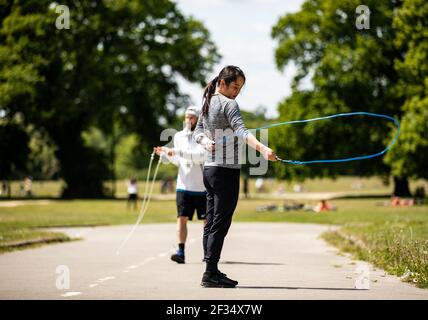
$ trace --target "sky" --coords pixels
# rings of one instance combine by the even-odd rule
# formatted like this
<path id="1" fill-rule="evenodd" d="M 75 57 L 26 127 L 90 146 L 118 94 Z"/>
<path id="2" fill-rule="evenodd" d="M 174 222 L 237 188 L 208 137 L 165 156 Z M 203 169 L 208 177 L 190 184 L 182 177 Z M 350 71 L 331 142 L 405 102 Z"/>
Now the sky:
<path id="1" fill-rule="evenodd" d="M 277 109 L 278 103 L 291 94 L 291 80 L 295 72 L 295 66 L 289 65 L 282 73 L 277 69 L 274 59 L 275 48 L 277 43 L 272 40 L 270 35 L 271 29 L 283 14 L 299 11 L 303 0 L 176 0 L 178 6 L 185 15 L 190 15 L 203 22 L 206 28 L 210 31 L 211 37 L 222 57 L 220 63 L 216 65 L 210 79 L 214 78 L 220 71 L 223 66 L 231 64 L 239 67 L 245 72 L 247 81 L 237 101 L 242 110 L 252 111 L 261 106 L 267 108 L 267 117 L 274 117 L 278 115 Z M 191 84 L 183 80 L 179 82 L 182 91 L 190 95 L 193 104 L 200 105 L 203 89 L 198 85 Z"/>

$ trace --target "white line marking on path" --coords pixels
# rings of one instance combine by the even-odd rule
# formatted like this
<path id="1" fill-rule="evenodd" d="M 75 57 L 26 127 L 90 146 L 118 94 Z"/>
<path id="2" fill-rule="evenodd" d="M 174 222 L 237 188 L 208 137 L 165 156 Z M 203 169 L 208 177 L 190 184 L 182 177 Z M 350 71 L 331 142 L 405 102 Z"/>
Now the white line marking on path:
<path id="1" fill-rule="evenodd" d="M 66 293 L 61 295 L 61 296 L 66 297 L 77 296 L 83 294 L 80 292 L 66 292 Z"/>
<path id="2" fill-rule="evenodd" d="M 98 279 L 97 281 L 101 282 L 100 283 L 110 280 L 116 279 L 116 277 L 110 276 L 106 276 L 108 277 Z"/>
<path id="3" fill-rule="evenodd" d="M 149 257 L 145 259 L 142 261 L 142 262 L 137 265 L 140 266 L 141 266 L 147 263 L 156 259 L 155 257 Z"/>
<path id="4" fill-rule="evenodd" d="M 151 257 L 145 258 L 143 261 L 137 264 L 132 265 L 122 270 L 122 273 L 129 273 L 131 269 L 132 270 L 140 267 L 154 260 L 156 260 L 156 257 Z M 116 277 L 112 276 L 106 276 L 108 277 L 101 278 L 95 281 L 95 283 L 91 283 L 88 287 L 93 288 L 106 281 L 116 279 Z M 157 257 L 163 258 L 163 257 L 167 256 L 170 252 L 162 252 L 157 255 Z M 78 293 L 68 293 L 69 295 L 68 296 L 81 294 L 80 292 Z M 190 241 L 195 243 L 196 239 L 192 239 Z"/>

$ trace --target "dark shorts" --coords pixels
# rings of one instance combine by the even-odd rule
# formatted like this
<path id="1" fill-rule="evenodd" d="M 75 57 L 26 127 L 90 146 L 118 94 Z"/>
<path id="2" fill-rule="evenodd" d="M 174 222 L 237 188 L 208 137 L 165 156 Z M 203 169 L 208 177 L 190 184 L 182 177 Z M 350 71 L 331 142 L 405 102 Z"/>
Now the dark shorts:
<path id="1" fill-rule="evenodd" d="M 195 210 L 197 211 L 197 216 L 199 220 L 204 220 L 206 216 L 206 195 L 198 195 L 200 194 L 195 195 L 190 193 L 182 192 L 176 192 L 177 216 L 177 217 L 184 216 L 190 218 L 188 219 L 192 221 Z"/>
<path id="2" fill-rule="evenodd" d="M 128 200 L 133 201 L 137 201 L 137 194 L 129 194 L 128 196 Z"/>

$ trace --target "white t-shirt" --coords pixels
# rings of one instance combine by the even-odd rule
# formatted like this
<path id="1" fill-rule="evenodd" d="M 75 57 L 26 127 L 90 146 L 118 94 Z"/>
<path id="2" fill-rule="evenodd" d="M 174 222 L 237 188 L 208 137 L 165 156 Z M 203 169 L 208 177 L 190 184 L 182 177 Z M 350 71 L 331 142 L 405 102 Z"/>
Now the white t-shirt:
<path id="1" fill-rule="evenodd" d="M 135 184 L 133 183 L 128 183 L 128 187 L 127 188 L 128 194 L 137 194 L 138 190 L 136 182 Z"/>
<path id="2" fill-rule="evenodd" d="M 205 192 L 205 189 L 203 181 L 203 166 L 206 156 L 206 150 L 194 140 L 193 133 L 187 129 L 185 129 L 176 133 L 173 140 L 176 154 L 172 157 L 165 154 L 161 154 L 161 162 L 170 162 L 176 165 L 179 169 L 176 187 L 177 191 Z"/>

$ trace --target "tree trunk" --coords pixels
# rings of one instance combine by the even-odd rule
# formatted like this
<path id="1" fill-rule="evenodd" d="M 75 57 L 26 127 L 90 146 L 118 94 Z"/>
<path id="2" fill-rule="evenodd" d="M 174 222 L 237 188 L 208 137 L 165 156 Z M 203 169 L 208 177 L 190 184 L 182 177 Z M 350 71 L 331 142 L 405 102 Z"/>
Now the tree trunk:
<path id="1" fill-rule="evenodd" d="M 411 191 L 410 193 L 409 183 L 407 177 L 400 178 L 396 177 L 394 177 L 394 188 L 393 195 L 400 197 L 411 197 Z"/>
<path id="2" fill-rule="evenodd" d="M 103 185 L 103 181 L 109 178 L 109 173 L 106 156 L 96 150 L 84 146 L 83 142 L 81 138 L 81 133 L 77 125 L 68 124 L 61 127 L 61 131 L 51 135 L 57 146 L 56 155 L 60 163 L 61 169 L 61 175 L 65 181 L 66 185 L 62 193 L 62 198 L 101 198 L 105 197 Z"/>
<path id="3" fill-rule="evenodd" d="M 112 182 L 111 180 L 112 185 L 111 190 L 111 196 L 114 198 L 116 195 L 116 182 L 115 161 L 116 160 L 115 153 L 115 149 L 117 141 L 115 126 L 113 119 L 112 118 L 111 131 L 111 135 L 110 156 L 110 164 L 111 176 Z"/>
<path id="4" fill-rule="evenodd" d="M 116 158 L 115 157 L 115 148 L 116 142 L 114 136 L 110 152 L 111 170 L 112 187 L 111 194 L 112 192 L 111 196 L 114 197 L 116 196 L 116 181 L 115 162 Z"/>

